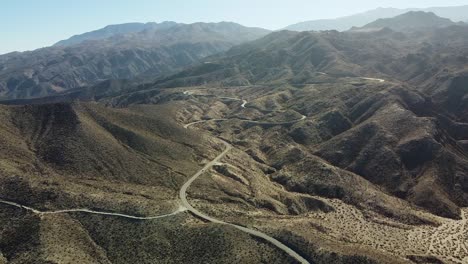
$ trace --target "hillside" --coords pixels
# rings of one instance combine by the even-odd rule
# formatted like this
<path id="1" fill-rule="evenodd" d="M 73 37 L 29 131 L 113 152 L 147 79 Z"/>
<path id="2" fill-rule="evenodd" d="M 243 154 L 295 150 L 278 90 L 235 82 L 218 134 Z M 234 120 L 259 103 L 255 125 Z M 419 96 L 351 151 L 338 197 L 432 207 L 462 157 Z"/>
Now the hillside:
<path id="1" fill-rule="evenodd" d="M 210 87 L 250 86 L 254 87 L 290 85 L 298 88 L 336 82 L 340 77 L 377 76 L 390 80 L 392 85 L 387 85 L 385 90 L 355 96 L 356 100 L 362 101 L 362 107 L 358 102 L 340 103 L 345 109 L 331 111 L 332 116 L 346 121 L 348 129 L 335 133 L 338 137 L 327 140 L 324 149 L 317 150 L 319 156 L 344 169 L 350 170 L 364 177 L 367 172 L 363 162 L 370 164 L 369 157 L 379 158 L 378 151 L 383 148 L 392 152 L 395 159 L 392 163 L 395 171 L 382 174 L 379 184 L 398 197 L 403 197 L 439 215 L 457 217 L 458 207 L 468 203 L 466 194 L 456 193 L 454 183 L 445 185 L 450 174 L 440 172 L 430 177 L 443 177 L 434 179 L 442 189 L 438 195 L 420 197 L 415 194 L 437 189 L 433 186 L 420 186 L 413 180 L 426 178 L 426 169 L 443 171 L 448 168 L 437 164 L 446 158 L 454 161 L 453 173 L 462 175 L 467 169 L 466 153 L 462 150 L 464 127 L 466 109 L 466 89 L 462 89 L 466 74 L 461 70 L 462 62 L 456 58 L 462 54 L 467 54 L 466 45 L 467 28 L 455 26 L 442 31 L 449 35 L 456 34 L 460 38 L 452 37 L 450 44 L 442 44 L 439 29 L 428 30 L 422 37 L 429 47 L 420 47 L 421 36 L 417 38 L 386 30 L 369 33 L 349 33 L 328 32 L 324 33 L 283 31 L 274 33 L 254 42 L 231 49 L 225 56 L 210 58 L 212 63 L 191 68 L 173 76 L 156 82 L 153 87 L 176 87 L 204 85 Z M 314 104 L 302 102 L 304 94 L 287 89 L 287 99 L 282 99 L 283 104 L 288 104 L 300 113 L 309 116 Z M 438 121 L 421 120 L 421 128 L 403 132 L 390 133 L 390 128 L 424 117 L 434 119 Z M 111 100 L 112 104 L 129 104 L 143 101 L 128 101 L 129 95 Z M 357 154 L 365 149 L 367 153 L 378 152 L 364 156 L 362 161 L 354 160 Z M 348 148 L 356 140 L 356 152 L 348 153 L 339 148 Z M 315 115 L 324 115 L 332 109 L 317 107 Z M 328 105 L 327 94 L 320 94 L 321 101 L 316 105 Z M 150 93 L 138 92 L 145 103 Z M 433 83 L 424 78 L 438 72 Z M 388 162 L 377 160 L 378 168 Z M 368 141 L 375 137 L 378 147 Z M 465 187 L 463 176 L 458 183 Z M 357 81 L 355 85 L 359 87 L 366 84 Z M 428 156 L 415 161 L 423 153 Z M 444 60 L 439 59 L 441 52 L 445 54 Z M 392 58 L 392 63 L 388 65 L 386 58 Z M 406 175 L 413 175 L 411 180 L 405 179 Z M 428 188 L 416 192 L 414 188 Z M 407 113 L 398 116 L 399 110 Z M 394 139 L 385 143 L 387 137 Z M 424 66 L 431 64 L 431 70 Z M 400 178 L 395 183 L 393 177 Z"/>
<path id="2" fill-rule="evenodd" d="M 216 23 L 178 24 L 167 28 L 167 24 L 145 25 L 146 29 L 142 31 L 130 33 L 126 30 L 122 30 L 125 34 L 114 34 L 111 27 L 100 31 L 98 39 L 92 40 L 97 33 L 91 33 L 72 38 L 71 42 L 86 38 L 90 40 L 74 45 L 59 45 L 30 52 L 6 54 L 0 57 L 0 98 L 15 99 L 45 96 L 65 91 L 74 88 L 92 85 L 104 80 L 115 79 L 154 78 L 161 75 L 166 74 L 199 61 L 204 57 L 224 51 L 237 44 L 258 38 L 267 34 L 266 30 L 254 28 L 248 28 L 232 23 Z M 109 31 L 113 32 L 110 37 L 104 38 Z"/>
<path id="3" fill-rule="evenodd" d="M 173 211 L 179 205 L 175 199 L 178 189 L 192 171 L 197 170 L 199 161 L 216 153 L 208 139 L 184 129 L 169 118 L 174 112 L 173 106 L 140 106 L 119 110 L 106 108 L 96 104 L 53 104 L 36 106 L 1 107 L 1 138 L 0 197 L 34 207 L 40 210 L 57 210 L 71 208 L 90 208 L 98 211 L 115 212 L 139 216 L 161 214 Z M 223 229 L 214 225 L 201 226 L 191 222 L 188 215 L 182 213 L 169 220 L 150 221 L 137 224 L 133 221 L 123 218 L 77 213 L 39 216 L 1 204 L 0 253 L 10 263 L 62 263 L 77 260 L 81 263 L 120 263 L 158 261 L 169 263 L 177 263 L 192 260 L 205 261 L 210 260 L 205 255 L 210 252 L 222 251 L 226 255 L 215 260 L 230 259 L 257 259 L 267 261 L 270 256 L 280 261 L 285 257 L 272 251 L 269 246 L 238 234 L 228 228 Z M 217 246 L 208 251 L 202 246 L 213 241 L 217 241 Z M 127 254 L 130 243 L 135 246 L 136 254 Z M 126 241 L 115 245 L 114 241 Z M 146 236 L 145 241 L 136 239 Z M 202 234 L 206 232 L 213 234 L 208 236 Z M 247 243 L 235 243 L 240 240 Z M 159 245 L 155 251 L 155 244 Z"/>
<path id="4" fill-rule="evenodd" d="M 468 27 L 455 25 L 442 28 L 423 28 L 421 32 L 395 32 L 388 28 L 369 32 L 350 31 L 346 32 L 329 31 L 325 32 L 303 32 L 281 31 L 270 34 L 263 38 L 246 44 L 235 47 L 223 55 L 206 58 L 211 63 L 190 67 L 175 75 L 159 79 L 155 84 L 162 87 L 200 85 L 206 83 L 214 85 L 230 86 L 253 85 L 286 82 L 292 84 L 300 84 L 316 82 L 321 79 L 329 79 L 341 76 L 361 76 L 370 75 L 378 77 L 389 77 L 416 85 L 420 85 L 433 78 L 438 74 L 449 73 L 455 74 L 465 69 L 465 58 L 468 51 L 466 47 L 468 32 Z"/>
<path id="5" fill-rule="evenodd" d="M 363 263 L 410 263 L 410 259 L 446 260 L 451 258 L 462 259 L 468 255 L 461 251 L 455 255 L 452 248 L 466 240 L 461 236 L 444 243 L 444 237 L 464 225 L 467 201 L 466 186 L 467 156 L 460 143 L 466 138 L 465 124 L 444 113 L 443 105 L 435 105 L 427 95 L 415 88 L 392 79 L 382 82 L 376 79 L 365 79 L 358 77 L 328 77 L 318 74 L 307 84 L 274 83 L 237 87 L 202 86 L 169 88 L 146 87 L 136 92 L 103 98 L 100 102 L 120 107 L 147 102 L 158 104 L 177 104 L 181 125 L 202 120 L 221 120 L 197 124 L 199 131 L 209 131 L 212 136 L 229 141 L 235 148 L 216 166 L 193 184 L 192 200 L 199 209 L 218 219 L 247 226 L 255 226 L 293 244 L 298 251 L 309 260 L 321 263 L 354 263 L 351 261 L 369 261 Z M 247 103 L 243 109 L 240 103 L 230 98 L 245 98 Z M 298 120 L 301 115 L 306 116 L 306 120 L 275 125 L 290 120 Z M 332 210 L 324 209 L 315 199 L 325 202 Z M 258 120 L 257 124 L 244 120 Z"/>

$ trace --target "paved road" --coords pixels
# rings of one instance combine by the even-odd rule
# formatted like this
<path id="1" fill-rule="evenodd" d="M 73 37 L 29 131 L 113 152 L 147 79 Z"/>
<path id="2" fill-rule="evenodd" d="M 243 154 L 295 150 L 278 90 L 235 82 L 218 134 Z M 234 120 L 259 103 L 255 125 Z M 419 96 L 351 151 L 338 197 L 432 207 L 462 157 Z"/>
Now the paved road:
<path id="1" fill-rule="evenodd" d="M 281 122 L 272 122 L 256 121 L 244 119 L 235 119 L 242 121 L 242 122 L 258 124 L 259 125 L 288 125 L 296 123 L 306 119 L 307 117 L 303 115 L 301 115 L 303 116 L 299 119 L 291 121 Z M 208 120 L 202 120 L 189 123 L 184 125 L 183 127 L 187 129 L 189 127 L 196 124 L 208 122 L 213 122 L 226 121 L 230 119 L 210 119 Z"/>
<path id="2" fill-rule="evenodd" d="M 187 210 L 185 207 L 181 206 L 175 211 L 171 213 L 162 215 L 154 216 L 143 217 L 124 214 L 107 212 L 97 211 L 92 210 L 88 209 L 69 209 L 53 211 L 42 211 L 26 206 L 13 202 L 2 200 L 0 198 L 0 203 L 12 206 L 26 210 L 39 215 L 55 214 L 59 214 L 77 212 L 92 214 L 111 216 L 113 216 L 130 219 L 139 220 L 152 220 L 172 216 Z"/>
<path id="3" fill-rule="evenodd" d="M 230 97 L 220 97 L 218 98 L 224 99 L 236 101 L 242 101 L 241 107 L 244 108 L 246 108 L 246 104 L 248 103 L 246 100 L 238 98 Z"/>
<path id="4" fill-rule="evenodd" d="M 377 81 L 382 83 L 386 81 L 383 79 L 374 78 L 366 77 L 361 77 L 361 79 L 368 80 Z"/>
<path id="5" fill-rule="evenodd" d="M 266 234 L 256 230 L 233 224 L 222 221 L 211 217 L 203 213 L 191 206 L 187 199 L 187 190 L 194 181 L 200 176 L 204 173 L 208 171 L 213 165 L 218 164 L 221 159 L 232 149 L 232 145 L 225 141 L 221 140 L 225 147 L 224 151 L 220 154 L 214 159 L 208 163 L 200 170 L 196 173 L 184 184 L 180 190 L 179 195 L 183 206 L 189 211 L 200 218 L 210 222 L 231 226 L 252 235 L 263 239 L 271 243 L 291 256 L 301 263 L 308 264 L 309 262 L 290 248 L 274 238 Z"/>
<path id="6" fill-rule="evenodd" d="M 262 125 L 288 125 L 296 123 L 306 119 L 307 117 L 303 115 L 301 115 L 303 116 L 299 119 L 291 121 L 279 122 L 274 122 L 256 121 L 249 120 L 239 119 L 244 122 L 257 124 Z"/>
<path id="7" fill-rule="evenodd" d="M 245 100 L 242 100 L 242 102 L 243 102 L 241 106 L 242 108 L 246 108 L 246 104 L 249 103 Z"/>
<path id="8" fill-rule="evenodd" d="M 386 80 L 377 78 L 365 77 L 344 77 L 347 78 L 359 78 L 365 80 L 376 81 L 381 83 L 386 82 Z M 291 85 L 310 85 L 317 84 L 312 82 L 310 83 L 291 83 Z M 328 75 L 327 73 L 321 72 L 317 72 L 318 74 L 323 75 Z"/>
<path id="9" fill-rule="evenodd" d="M 246 107 L 247 101 L 243 99 L 232 97 L 219 97 L 217 98 L 230 100 L 237 101 L 242 101 L 242 103 L 241 107 L 244 108 Z M 194 94 L 193 91 L 184 91 L 183 94 L 186 95 L 203 96 L 215 97 L 216 96 L 205 94 Z"/>
<path id="10" fill-rule="evenodd" d="M 384 81 L 386 80 L 382 79 L 367 77 L 359 77 L 362 79 L 367 80 L 371 80 L 381 82 L 386 82 Z M 328 75 L 327 73 L 323 72 L 317 72 L 318 74 L 323 75 Z"/>
<path id="11" fill-rule="evenodd" d="M 223 140 L 218 138 L 225 146 L 225 150 L 214 159 L 208 163 L 200 170 L 191 177 L 180 189 L 179 196 L 183 206 L 193 214 L 200 218 L 213 223 L 221 224 L 231 226 L 251 235 L 264 239 L 283 251 L 295 259 L 300 263 L 305 264 L 309 264 L 309 262 L 293 250 L 276 239 L 260 231 L 226 222 L 216 219 L 207 215 L 191 206 L 187 198 L 187 190 L 196 179 L 204 173 L 210 170 L 210 168 L 216 164 L 219 164 L 220 160 L 233 148 L 231 144 Z M 287 122 L 274 123 L 257 121 L 243 120 L 242 121 L 260 124 L 267 124 L 280 125 L 291 124 L 306 119 L 306 116 L 302 116 L 301 119 Z M 213 121 L 223 121 L 228 119 L 212 119 L 210 120 L 203 120 L 194 122 L 184 125 L 185 129 L 195 124 Z M 243 108 L 248 101 L 243 100 Z"/>
<path id="12" fill-rule="evenodd" d="M 208 120 L 202 120 L 189 123 L 184 125 L 183 127 L 187 129 L 189 127 L 196 124 L 201 123 L 212 121 L 225 121 L 229 119 L 210 119 Z"/>

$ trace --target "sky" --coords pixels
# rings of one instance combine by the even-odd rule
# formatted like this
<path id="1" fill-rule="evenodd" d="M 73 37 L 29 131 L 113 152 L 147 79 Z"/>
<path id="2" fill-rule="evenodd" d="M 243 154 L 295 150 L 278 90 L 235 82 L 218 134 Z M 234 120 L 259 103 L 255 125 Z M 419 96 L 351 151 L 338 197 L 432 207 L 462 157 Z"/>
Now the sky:
<path id="1" fill-rule="evenodd" d="M 71 36 L 101 28 L 107 25 L 131 22 L 151 22 L 174 21 L 182 23 L 232 21 L 248 26 L 256 26 L 274 30 L 279 29 L 298 22 L 326 18 L 334 18 L 365 11 L 379 7 L 392 7 L 399 8 L 467 5 L 468 0 L 329 0 L 183 0 L 59 0 L 1 0 L 0 5 L 0 54 L 15 51 L 24 51 L 49 46 L 60 40 L 65 39 Z"/>

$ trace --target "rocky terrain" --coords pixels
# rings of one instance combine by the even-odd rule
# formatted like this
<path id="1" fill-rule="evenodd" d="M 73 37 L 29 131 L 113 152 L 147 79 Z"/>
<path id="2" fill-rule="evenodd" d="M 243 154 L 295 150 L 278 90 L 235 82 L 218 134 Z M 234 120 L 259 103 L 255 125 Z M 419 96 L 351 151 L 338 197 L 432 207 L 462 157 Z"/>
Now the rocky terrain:
<path id="1" fill-rule="evenodd" d="M 0 111 L 0 263 L 237 263 L 468 263 L 467 225 L 468 201 L 468 77 L 466 69 L 468 54 L 468 27 L 461 25 L 412 29 L 412 24 L 402 30 L 383 29 L 366 32 L 303 32 L 281 31 L 234 47 L 223 53 L 206 57 L 203 62 L 146 83 L 112 80 L 42 98 L 7 101 Z M 410 20 L 419 18 L 420 13 L 409 13 Z"/>

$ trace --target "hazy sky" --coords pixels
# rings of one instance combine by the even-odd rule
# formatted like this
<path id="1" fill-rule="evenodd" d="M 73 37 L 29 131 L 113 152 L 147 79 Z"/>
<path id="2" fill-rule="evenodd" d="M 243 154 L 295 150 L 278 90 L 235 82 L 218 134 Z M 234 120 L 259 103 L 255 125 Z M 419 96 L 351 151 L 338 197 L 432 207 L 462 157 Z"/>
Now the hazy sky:
<path id="1" fill-rule="evenodd" d="M 150 22 L 173 21 L 187 23 L 201 21 L 208 22 L 231 21 L 250 26 L 257 26 L 272 29 L 279 29 L 291 24 L 307 20 L 338 17 L 379 7 L 395 7 L 399 8 L 441 6 L 451 6 L 468 4 L 468 0 L 321 0 L 205 0 L 76 0 L 1 0 L 0 5 L 0 54 L 12 51 L 23 51 L 51 45 L 56 42 L 74 35 L 103 27 L 107 25 L 129 22 Z"/>

